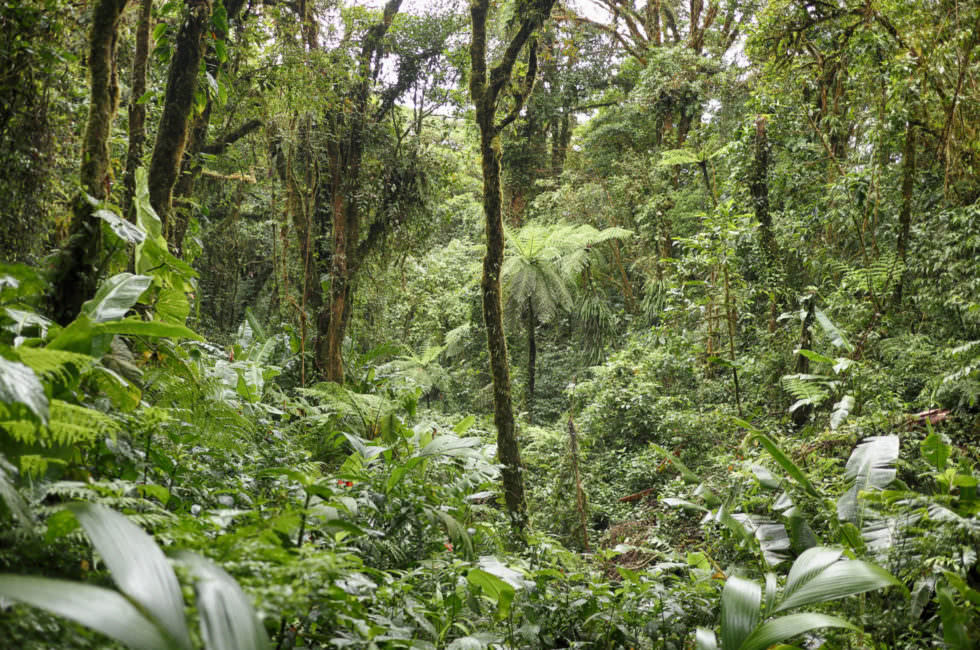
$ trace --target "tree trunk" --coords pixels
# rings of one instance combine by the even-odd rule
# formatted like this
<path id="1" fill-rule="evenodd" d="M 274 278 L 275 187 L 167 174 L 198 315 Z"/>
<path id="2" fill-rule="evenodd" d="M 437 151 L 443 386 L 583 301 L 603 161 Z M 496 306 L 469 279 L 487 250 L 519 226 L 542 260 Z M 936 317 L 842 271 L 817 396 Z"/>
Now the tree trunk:
<path id="1" fill-rule="evenodd" d="M 200 65 L 204 51 L 204 43 L 211 17 L 212 5 L 210 0 L 186 0 L 187 10 L 183 24 L 177 36 L 174 54 L 169 71 L 163 111 L 160 121 L 148 175 L 150 202 L 163 222 L 165 231 L 169 233 L 173 191 L 187 142 L 191 114 L 195 99 Z"/>
<path id="2" fill-rule="evenodd" d="M 528 397 L 527 401 L 528 415 L 529 422 L 533 424 L 533 408 L 535 384 L 536 342 L 535 336 L 536 316 L 534 312 L 533 305 L 528 305 L 528 312 L 526 326 L 528 333 Z"/>
<path id="3" fill-rule="evenodd" d="M 88 53 L 91 85 L 89 109 L 83 147 L 80 181 L 84 192 L 99 200 L 107 198 L 111 185 L 109 136 L 117 108 L 119 92 L 116 61 L 117 26 L 128 0 L 101 0 L 94 6 Z M 75 198 L 68 241 L 60 256 L 58 274 L 53 287 L 54 320 L 64 325 L 72 321 L 79 313 L 83 302 L 94 294 L 102 269 L 95 267 L 101 247 L 101 221 L 92 215 L 93 210 L 82 194 Z"/>
<path id="4" fill-rule="evenodd" d="M 778 250 L 772 227 L 772 220 L 770 212 L 768 180 L 769 162 L 769 147 L 767 138 L 766 121 L 765 116 L 758 116 L 756 122 L 756 133 L 754 157 L 753 163 L 750 173 L 750 190 L 756 217 L 760 225 L 760 234 L 764 263 L 768 270 L 773 270 L 778 258 Z"/>
<path id="5" fill-rule="evenodd" d="M 916 161 L 916 142 L 913 122 L 909 120 L 906 130 L 906 135 L 903 155 L 902 180 L 902 204 L 899 219 L 899 230 L 896 247 L 899 258 L 904 265 L 906 258 L 910 232 Z M 898 277 L 893 299 L 896 307 L 901 307 L 905 272 L 904 268 Z"/>
<path id="6" fill-rule="evenodd" d="M 130 105 L 128 109 L 129 131 L 129 138 L 124 179 L 125 193 L 122 200 L 125 214 L 132 220 L 135 216 L 131 214 L 132 198 L 135 193 L 135 172 L 141 161 L 146 139 L 146 107 L 140 100 L 146 92 L 147 66 L 149 53 L 151 13 L 153 0 L 141 0 L 132 72 Z"/>
<path id="7" fill-rule="evenodd" d="M 487 251 L 483 261 L 481 288 L 494 394 L 494 419 L 498 435 L 498 455 L 503 466 L 502 477 L 505 500 L 514 530 L 520 540 L 525 540 L 527 517 L 519 447 L 517 442 L 511 396 L 511 386 L 501 303 L 500 269 L 503 261 L 504 239 L 502 212 L 500 131 L 517 117 L 532 89 L 537 69 L 536 46 L 531 42 L 526 76 L 520 88 L 512 88 L 511 79 L 516 60 L 531 36 L 547 18 L 556 0 L 532 0 L 526 4 L 517 32 L 505 49 L 501 61 L 487 73 L 487 21 L 490 0 L 473 0 L 470 4 L 472 24 L 470 93 L 476 109 L 476 120 L 480 135 Z M 500 94 L 506 87 L 511 87 L 513 102 L 510 113 L 500 122 L 495 122 Z"/>

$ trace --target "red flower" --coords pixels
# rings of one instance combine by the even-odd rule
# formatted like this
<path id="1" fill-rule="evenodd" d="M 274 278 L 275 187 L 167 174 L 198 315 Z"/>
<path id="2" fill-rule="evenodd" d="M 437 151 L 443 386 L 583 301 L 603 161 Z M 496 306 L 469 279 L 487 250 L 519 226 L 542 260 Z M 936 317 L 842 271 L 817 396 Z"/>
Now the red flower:
<path id="1" fill-rule="evenodd" d="M 447 550 L 451 552 L 454 550 L 452 544 L 448 542 L 444 542 L 444 546 Z"/>

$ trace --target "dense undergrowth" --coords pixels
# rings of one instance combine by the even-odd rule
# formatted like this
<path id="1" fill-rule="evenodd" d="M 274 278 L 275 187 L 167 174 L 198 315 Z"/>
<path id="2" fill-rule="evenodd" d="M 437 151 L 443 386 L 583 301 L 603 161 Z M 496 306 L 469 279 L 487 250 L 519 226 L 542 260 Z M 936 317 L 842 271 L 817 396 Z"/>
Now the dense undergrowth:
<path id="1" fill-rule="evenodd" d="M 4 572 L 63 578 L 112 588 L 110 559 L 93 552 L 70 504 L 87 501 L 124 513 L 168 552 L 192 550 L 224 568 L 241 587 L 276 647 L 688 647 L 693 641 L 712 648 L 711 628 L 721 625 L 722 647 L 761 647 L 808 632 L 827 647 L 969 647 L 977 635 L 977 505 L 969 394 L 977 374 L 968 361 L 954 371 L 932 359 L 933 377 L 910 389 L 904 376 L 884 381 L 879 362 L 810 354 L 826 370 L 799 378 L 797 407 L 813 409 L 801 432 L 783 416 L 762 412 L 766 391 L 746 391 L 741 419 L 732 404 L 729 375 L 698 361 L 696 345 L 662 327 L 638 335 L 575 383 L 543 393 L 568 404 L 561 418 L 522 428 L 534 529 L 526 549 L 514 545 L 500 501 L 491 427 L 485 416 L 450 414 L 444 399 L 423 407 L 433 385 L 411 364 L 382 363 L 384 350 L 359 358 L 347 388 L 328 383 L 297 387 L 297 341 L 287 333 L 271 335 L 250 314 L 231 346 L 210 345 L 167 316 L 153 277 L 124 274 L 109 279 L 75 322 L 62 329 L 35 313 L 44 278 L 26 266 L 3 268 L 3 497 L 5 521 L 0 558 Z M 25 595 L 1 580 L 3 636 L 12 647 L 102 647 L 106 638 L 19 603 Z M 944 393 L 953 409 L 908 416 L 903 396 L 915 389 Z M 824 315 L 816 349 L 849 349 L 848 337 Z M 743 386 L 762 385 L 769 369 L 765 361 L 741 368 Z M 206 602 L 185 588 L 187 612 L 194 620 Z M 970 346 L 950 353 L 953 359 L 969 358 Z M 578 440 L 578 456 L 569 451 L 570 434 Z M 778 626 L 783 609 L 796 612 Z"/>

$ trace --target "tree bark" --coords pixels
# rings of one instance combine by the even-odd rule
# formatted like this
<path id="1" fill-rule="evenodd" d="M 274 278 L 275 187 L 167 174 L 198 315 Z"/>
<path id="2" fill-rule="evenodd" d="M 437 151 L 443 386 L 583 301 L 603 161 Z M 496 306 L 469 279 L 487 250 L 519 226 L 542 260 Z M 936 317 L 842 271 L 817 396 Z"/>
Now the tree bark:
<path id="1" fill-rule="evenodd" d="M 528 333 L 528 398 L 527 402 L 529 423 L 533 423 L 533 412 L 535 384 L 536 344 L 535 332 L 536 322 L 536 316 L 534 312 L 533 305 L 529 305 L 526 326 Z"/>
<path id="2" fill-rule="evenodd" d="M 769 161 L 769 147 L 767 137 L 767 125 L 765 116 L 758 116 L 756 122 L 756 134 L 753 164 L 750 173 L 750 191 L 753 201 L 756 218 L 760 225 L 760 235 L 765 266 L 771 271 L 778 258 L 778 249 L 773 231 L 770 210 L 768 181 Z"/>
<path id="3" fill-rule="evenodd" d="M 80 180 L 83 191 L 98 200 L 107 199 L 111 186 L 109 136 L 117 109 L 119 92 L 116 62 L 116 48 L 118 23 L 128 0 L 101 0 L 94 6 L 88 53 L 90 76 L 90 101 L 83 146 Z M 52 300 L 55 320 L 63 325 L 72 321 L 79 313 L 83 302 L 94 293 L 102 270 L 96 266 L 101 246 L 101 221 L 93 216 L 93 211 L 83 194 L 75 198 L 68 241 L 60 256 L 58 273 L 54 283 Z"/>
<path id="4" fill-rule="evenodd" d="M 130 214 L 135 188 L 135 172 L 141 161 L 146 139 L 146 107 L 140 100 L 146 92 L 147 68 L 149 54 L 151 13 L 153 0 L 141 0 L 138 26 L 136 36 L 136 44 L 132 68 L 131 95 L 128 111 L 129 129 L 129 138 L 124 179 L 125 193 L 123 199 L 124 212 L 133 220 L 134 215 Z"/>
<path id="5" fill-rule="evenodd" d="M 163 111 L 160 121 L 148 175 L 150 202 L 162 220 L 165 232 L 169 233 L 172 210 L 173 189 L 181 166 L 183 154 L 187 143 L 191 114 L 195 99 L 200 65 L 204 52 L 204 45 L 212 10 L 211 0 L 186 0 L 187 12 L 176 40 L 175 49 L 169 71 Z"/>
<path id="6" fill-rule="evenodd" d="M 911 119 L 907 123 L 902 165 L 902 204 L 899 219 L 899 231 L 896 246 L 899 259 L 904 264 L 906 258 L 910 232 L 916 163 L 916 147 L 915 128 Z M 902 302 L 905 272 L 904 268 L 898 277 L 893 298 L 896 307 L 900 307 Z"/>
<path id="7" fill-rule="evenodd" d="M 532 0 L 527 4 L 516 34 L 509 42 L 499 63 L 487 72 L 487 22 L 490 0 L 473 0 L 470 5 L 472 28 L 470 51 L 471 66 L 470 93 L 476 109 L 476 120 L 479 129 L 483 179 L 483 201 L 486 224 L 486 252 L 481 283 L 482 299 L 493 383 L 494 419 L 497 430 L 498 454 L 503 467 L 502 476 L 505 500 L 513 528 L 519 539 L 524 541 L 527 522 L 526 503 L 522 476 L 520 452 L 516 436 L 511 394 L 511 385 L 502 311 L 500 276 L 504 247 L 504 233 L 502 220 L 501 163 L 500 131 L 517 117 L 532 89 L 537 67 L 535 44 L 531 41 L 527 74 L 521 87 L 512 91 L 513 105 L 510 112 L 498 123 L 496 117 L 501 91 L 510 85 L 514 64 L 531 37 L 547 18 L 556 0 Z"/>

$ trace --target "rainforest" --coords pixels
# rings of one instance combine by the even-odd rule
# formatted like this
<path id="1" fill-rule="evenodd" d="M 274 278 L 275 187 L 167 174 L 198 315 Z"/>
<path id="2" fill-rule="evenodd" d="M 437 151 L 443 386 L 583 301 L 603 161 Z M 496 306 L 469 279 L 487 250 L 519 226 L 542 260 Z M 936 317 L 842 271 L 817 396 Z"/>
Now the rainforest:
<path id="1" fill-rule="evenodd" d="M 0 549 L 0 648 L 284 650 L 296 648 L 798 650 L 973 649 L 980 636 L 980 3 L 964 0 L 6 0 L 0 4 Z"/>

